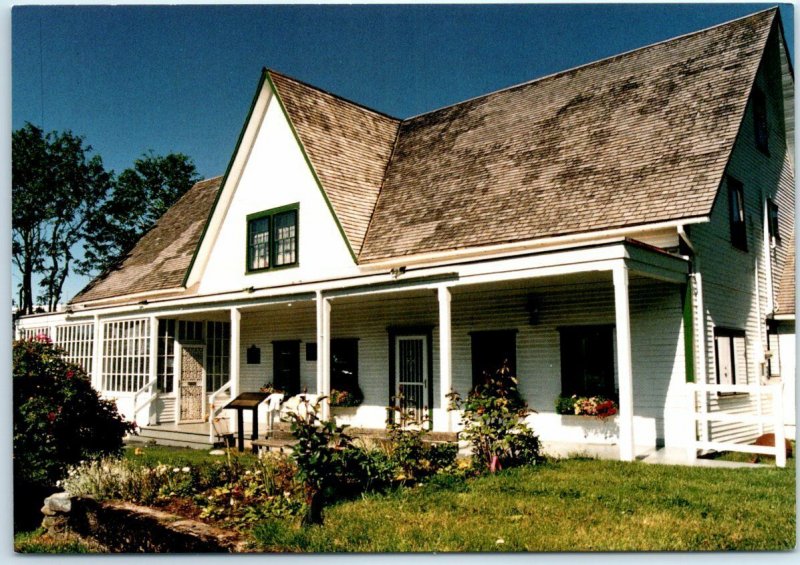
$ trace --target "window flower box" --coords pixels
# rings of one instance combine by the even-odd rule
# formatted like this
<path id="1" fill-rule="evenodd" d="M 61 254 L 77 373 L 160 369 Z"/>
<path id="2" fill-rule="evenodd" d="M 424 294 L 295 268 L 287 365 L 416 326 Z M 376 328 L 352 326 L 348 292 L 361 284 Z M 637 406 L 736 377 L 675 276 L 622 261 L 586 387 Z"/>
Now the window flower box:
<path id="1" fill-rule="evenodd" d="M 613 416 L 617 414 L 619 409 L 616 401 L 601 396 L 581 397 L 576 395 L 568 396 L 560 395 L 555 402 L 556 413 L 567 416 L 592 416 L 600 419 L 604 419 Z"/>

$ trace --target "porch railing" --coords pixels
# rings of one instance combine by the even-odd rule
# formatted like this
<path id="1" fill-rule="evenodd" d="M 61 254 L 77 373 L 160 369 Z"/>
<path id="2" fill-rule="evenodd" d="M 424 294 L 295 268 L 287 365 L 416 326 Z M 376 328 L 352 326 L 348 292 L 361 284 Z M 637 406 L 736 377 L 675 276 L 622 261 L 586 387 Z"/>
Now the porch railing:
<path id="1" fill-rule="evenodd" d="M 733 451 L 774 456 L 777 467 L 786 467 L 785 437 L 783 415 L 783 383 L 776 383 L 765 385 L 731 385 L 696 383 L 687 383 L 689 394 L 693 433 L 691 437 L 693 441 L 689 447 L 689 457 L 696 458 L 698 450 Z M 774 446 L 698 440 L 695 431 L 697 421 L 704 425 L 712 421 L 754 424 L 759 427 L 759 433 L 763 433 L 765 424 L 773 424 Z M 734 413 L 722 410 L 718 411 L 697 411 L 697 393 L 734 393 L 755 395 L 756 413 Z M 772 406 L 771 414 L 764 414 L 763 405 L 765 393 L 771 396 Z M 707 402 L 701 404 L 707 407 Z"/>
<path id="2" fill-rule="evenodd" d="M 157 380 L 151 380 L 134 393 L 133 398 L 133 420 L 138 423 L 138 415 L 140 411 L 151 404 L 155 400 L 156 396 L 155 392 L 153 390 L 157 383 Z M 151 392 L 144 401 L 139 405 L 140 396 L 149 390 Z M 148 425 L 149 423 L 149 417 L 148 419 Z"/>
<path id="3" fill-rule="evenodd" d="M 209 399 L 209 416 L 208 420 L 209 424 L 209 439 L 213 444 L 215 437 L 214 420 L 218 414 L 222 411 L 222 408 L 215 408 L 215 402 L 218 396 L 232 387 L 232 380 L 229 380 L 213 393 L 212 394 Z"/>

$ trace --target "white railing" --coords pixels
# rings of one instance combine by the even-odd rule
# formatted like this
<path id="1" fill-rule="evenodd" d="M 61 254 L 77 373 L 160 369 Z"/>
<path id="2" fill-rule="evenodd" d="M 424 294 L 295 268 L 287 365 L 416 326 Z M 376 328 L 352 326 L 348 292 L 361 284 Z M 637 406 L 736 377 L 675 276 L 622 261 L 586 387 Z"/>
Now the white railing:
<path id="1" fill-rule="evenodd" d="M 784 434 L 782 382 L 766 385 L 729 385 L 694 383 L 687 383 L 692 421 L 692 442 L 689 448 L 690 458 L 696 458 L 698 450 L 733 451 L 774 456 L 778 467 L 786 467 L 785 432 Z M 752 445 L 732 442 L 698 441 L 696 435 L 696 422 L 701 422 L 704 426 L 713 421 L 718 422 L 732 422 L 758 425 L 759 433 L 763 433 L 764 424 L 772 423 L 774 436 L 774 446 Z M 698 412 L 696 398 L 697 392 L 705 394 L 712 393 L 726 393 L 755 394 L 756 414 L 748 413 L 734 413 L 722 411 Z M 772 413 L 765 415 L 763 408 L 763 393 L 770 394 L 772 402 Z"/>
<path id="2" fill-rule="evenodd" d="M 233 381 L 229 380 L 213 393 L 212 394 L 209 399 L 209 415 L 208 419 L 209 425 L 209 440 L 213 443 L 215 439 L 214 420 L 219 412 L 221 412 L 222 408 L 215 408 L 215 403 L 217 396 L 231 388 Z"/>
<path id="3" fill-rule="evenodd" d="M 133 420 L 138 423 L 138 413 L 144 408 L 149 406 L 156 398 L 156 392 L 153 390 L 157 383 L 157 380 L 151 380 L 134 393 L 133 398 Z M 139 402 L 139 397 L 150 389 L 150 394 L 140 406 Z M 148 425 L 149 423 L 149 416 L 148 418 Z"/>

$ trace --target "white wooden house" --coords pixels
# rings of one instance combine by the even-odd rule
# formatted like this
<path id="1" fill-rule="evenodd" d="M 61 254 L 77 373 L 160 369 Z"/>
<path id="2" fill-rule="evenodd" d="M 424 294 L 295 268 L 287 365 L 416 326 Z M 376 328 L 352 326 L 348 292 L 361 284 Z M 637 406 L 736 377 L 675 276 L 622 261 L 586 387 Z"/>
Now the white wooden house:
<path id="1" fill-rule="evenodd" d="M 96 387 L 141 424 L 203 422 L 232 396 L 272 383 L 292 392 L 326 393 L 358 383 L 365 399 L 348 418 L 352 426 L 380 429 L 400 390 L 407 403 L 430 414 L 434 431 L 455 430 L 459 416 L 447 410 L 450 390 L 466 394 L 480 374 L 508 360 L 532 409 L 531 424 L 545 441 L 617 444 L 623 461 L 662 445 L 694 453 L 733 442 L 744 444 L 780 423 L 781 382 L 794 383 L 794 270 L 793 75 L 777 8 L 403 120 L 390 117 L 270 70 L 264 70 L 225 175 L 196 184 L 116 268 L 101 275 L 72 300 L 66 313 L 26 317 L 18 325 L 22 337 L 45 331 L 87 368 Z M 560 394 L 615 396 L 620 414 L 605 421 L 557 414 L 553 405 Z"/>

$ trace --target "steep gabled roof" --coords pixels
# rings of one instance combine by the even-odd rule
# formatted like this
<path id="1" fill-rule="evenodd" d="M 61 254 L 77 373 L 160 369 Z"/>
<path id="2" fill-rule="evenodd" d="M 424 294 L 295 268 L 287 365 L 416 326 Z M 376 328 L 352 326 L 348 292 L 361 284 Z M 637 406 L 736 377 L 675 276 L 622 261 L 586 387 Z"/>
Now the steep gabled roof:
<path id="1" fill-rule="evenodd" d="M 208 215 L 220 185 L 221 176 L 198 182 L 171 207 L 149 232 L 144 235 L 120 264 L 97 277 L 69 302 L 74 303 L 105 299 L 124 295 L 150 292 L 169 289 L 180 289 Z"/>
<path id="2" fill-rule="evenodd" d="M 771 10 L 484 96 L 406 120 L 401 124 L 396 146 L 359 259 L 364 262 L 413 254 L 532 239 L 708 215 L 738 132 L 747 101 L 777 9 Z"/>
<path id="3" fill-rule="evenodd" d="M 399 120 L 392 118 L 273 71 L 268 71 L 268 75 L 325 193 L 344 232 L 354 255 L 359 253 L 381 186 L 397 133 Z"/>

